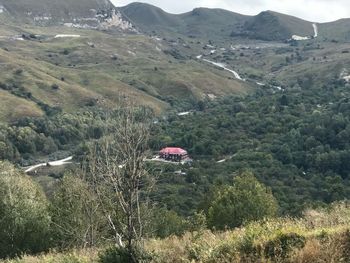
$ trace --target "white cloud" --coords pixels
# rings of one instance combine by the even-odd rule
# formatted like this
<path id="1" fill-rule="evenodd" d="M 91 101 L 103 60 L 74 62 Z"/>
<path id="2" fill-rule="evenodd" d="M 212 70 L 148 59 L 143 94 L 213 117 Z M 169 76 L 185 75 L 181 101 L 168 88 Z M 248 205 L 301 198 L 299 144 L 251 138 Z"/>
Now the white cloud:
<path id="1" fill-rule="evenodd" d="M 181 0 L 142 0 L 144 2 L 158 6 L 168 12 L 175 13 L 180 13 L 187 12 L 197 7 L 221 8 L 244 14 L 255 15 L 262 11 L 271 10 L 296 16 L 308 20 L 318 22 L 324 22 L 336 20 L 342 18 L 350 18 L 349 0 Z M 126 0 L 111 0 L 117 6 L 126 5 L 134 1 Z"/>

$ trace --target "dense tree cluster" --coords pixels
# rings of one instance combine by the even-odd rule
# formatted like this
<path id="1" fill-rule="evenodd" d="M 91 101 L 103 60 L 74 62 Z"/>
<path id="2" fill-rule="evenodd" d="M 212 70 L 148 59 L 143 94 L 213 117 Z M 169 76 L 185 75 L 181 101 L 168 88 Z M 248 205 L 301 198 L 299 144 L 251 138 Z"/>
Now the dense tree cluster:
<path id="1" fill-rule="evenodd" d="M 208 214 L 208 222 L 211 227 L 223 230 L 227 227 L 231 228 L 238 227 L 247 222 L 275 216 L 277 211 L 278 205 L 271 192 L 257 181 L 253 174 L 247 172 L 235 178 L 234 186 L 226 186 L 215 193 L 215 197 L 211 202 Z"/>
<path id="2" fill-rule="evenodd" d="M 43 155 L 45 156 L 56 152 L 59 150 L 67 150 L 72 151 L 78 145 L 85 140 L 92 139 L 97 139 L 101 137 L 107 125 L 104 121 L 106 115 L 101 111 L 96 110 L 95 112 L 88 112 L 72 114 L 64 113 L 60 113 L 50 117 L 46 116 L 39 118 L 24 118 L 11 125 L 0 123 L 0 159 L 6 159 L 10 161 L 24 164 L 29 160 L 34 159 Z"/>
<path id="3" fill-rule="evenodd" d="M 350 194 L 350 113 L 349 86 L 343 82 L 335 81 L 320 88 L 306 88 L 294 87 L 282 91 L 272 87 L 259 90 L 256 94 L 243 98 L 229 97 L 207 102 L 203 110 L 184 117 L 171 116 L 164 122 L 160 124 L 152 142 L 152 147 L 156 149 L 166 145 L 180 146 L 188 150 L 191 156 L 198 160 L 188 172 L 185 180 L 196 184 L 192 193 L 187 188 L 187 194 L 192 201 L 197 202 L 204 198 L 211 185 L 226 183 L 231 181 L 233 174 L 239 171 L 250 169 L 257 175 L 259 180 L 271 187 L 282 208 L 282 212 L 295 214 L 299 212 L 306 206 L 318 203 L 327 203 L 348 198 Z M 169 203 L 180 212 L 185 192 L 179 194 L 180 203 Z M 216 162 L 225 158 L 227 161 Z M 180 187 L 171 190 L 178 191 Z"/>

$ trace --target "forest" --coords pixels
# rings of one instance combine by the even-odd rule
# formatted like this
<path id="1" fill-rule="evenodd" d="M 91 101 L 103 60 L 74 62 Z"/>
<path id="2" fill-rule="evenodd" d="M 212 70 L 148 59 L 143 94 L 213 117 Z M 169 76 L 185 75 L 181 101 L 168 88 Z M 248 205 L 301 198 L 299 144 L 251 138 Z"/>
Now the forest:
<path id="1" fill-rule="evenodd" d="M 193 114 L 188 116 L 170 116 L 167 120 L 157 127 L 157 132 L 152 143 L 153 147 L 168 145 L 180 146 L 188 150 L 190 154 L 196 161 L 187 174 L 186 181 L 197 184 L 192 189 L 191 196 L 199 196 L 198 201 L 203 200 L 212 186 L 224 184 L 231 182 L 234 175 L 246 170 L 252 171 L 260 181 L 272 188 L 273 193 L 279 201 L 280 213 L 284 214 L 297 215 L 306 208 L 330 203 L 334 201 L 346 199 L 350 196 L 349 180 L 350 164 L 350 115 L 349 85 L 342 81 L 333 81 L 317 88 L 305 88 L 300 79 L 300 85 L 279 92 L 268 86 L 249 97 L 227 97 L 217 100 L 200 103 Z M 182 200 L 176 205 L 181 205 Z"/>
<path id="2" fill-rule="evenodd" d="M 6 161 L 1 163 L 2 218 L 12 225 L 4 224 L 0 234 L 1 258 L 13 257 L 56 249 L 61 252 L 67 249 L 106 246 L 112 242 L 121 242 L 121 232 L 128 242 L 124 250 L 108 250 L 100 256 L 100 262 L 110 262 L 110 257 L 125 257 L 127 261 L 147 260 L 151 255 L 135 242 L 145 238 L 166 238 L 173 235 L 181 237 L 189 232 L 199 232 L 205 229 L 218 230 L 235 229 L 255 221 L 280 216 L 302 216 L 307 209 L 327 207 L 332 203 L 346 200 L 350 195 L 349 173 L 350 169 L 350 117 L 349 85 L 341 81 L 333 81 L 319 88 L 302 88 L 303 84 L 301 79 L 300 84 L 288 89 L 277 90 L 272 86 L 266 86 L 252 95 L 244 97 L 235 96 L 192 102 L 190 114 L 180 116 L 176 112 L 189 109 L 189 101 L 165 117 L 156 116 L 148 108 L 136 108 L 132 118 L 122 119 L 123 109 L 108 112 L 97 108 L 72 114 L 58 112 L 54 115 L 37 118 L 24 118 L 10 124 L 1 124 L 0 151 L 1 159 L 15 163 L 15 167 Z M 70 166 L 62 174 L 54 175 L 57 180 L 52 189 L 44 189 L 31 178 L 21 173 L 20 168 L 46 156 L 53 159 L 67 153 L 75 155 L 76 165 Z M 178 146 L 187 150 L 194 161 L 191 165 L 184 165 L 145 163 L 144 159 L 153 155 L 164 146 Z M 123 185 L 134 186 L 131 198 L 119 195 L 131 191 Z M 128 212 L 125 200 L 129 200 L 132 209 Z M 136 147 L 129 147 L 131 142 L 135 143 Z M 17 222 L 18 214 L 23 220 Z M 126 149 L 124 153 L 115 149 Z M 118 127 L 125 122 L 125 128 Z"/>

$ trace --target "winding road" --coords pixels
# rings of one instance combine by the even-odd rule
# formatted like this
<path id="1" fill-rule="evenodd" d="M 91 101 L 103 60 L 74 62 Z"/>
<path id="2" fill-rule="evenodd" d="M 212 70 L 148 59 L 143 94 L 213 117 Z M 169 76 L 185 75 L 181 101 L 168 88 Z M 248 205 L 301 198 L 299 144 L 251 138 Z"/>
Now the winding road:
<path id="1" fill-rule="evenodd" d="M 237 72 L 228 68 L 227 68 L 225 64 L 221 63 L 214 62 L 207 59 L 202 59 L 202 60 L 206 62 L 214 65 L 227 71 L 232 73 L 236 79 L 243 81 L 245 81 Z M 201 59 L 201 57 L 202 56 L 197 56 L 197 59 Z"/>
<path id="2" fill-rule="evenodd" d="M 25 168 L 25 173 L 28 173 L 33 171 L 41 167 L 54 166 L 61 166 L 69 164 L 73 163 L 71 162 L 74 156 L 71 156 L 64 159 L 56 161 L 50 162 L 42 163 Z"/>

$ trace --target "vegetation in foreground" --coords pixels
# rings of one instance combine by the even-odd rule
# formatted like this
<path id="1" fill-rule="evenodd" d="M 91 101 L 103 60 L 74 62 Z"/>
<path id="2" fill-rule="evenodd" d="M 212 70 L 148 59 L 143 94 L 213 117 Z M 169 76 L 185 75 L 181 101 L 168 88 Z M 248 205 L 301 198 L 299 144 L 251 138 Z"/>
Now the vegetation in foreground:
<path id="1" fill-rule="evenodd" d="M 190 262 L 293 262 L 350 262 L 350 214 L 349 203 L 336 203 L 326 209 L 312 210 L 307 210 L 302 219 L 282 218 L 271 219 L 253 222 L 230 231 L 218 232 L 202 229 L 192 232 L 188 232 L 180 236 L 173 236 L 163 239 L 148 239 L 144 244 L 149 257 L 146 261 L 155 263 L 168 262 L 177 262 L 181 263 Z M 8 263 L 20 263 L 77 262 L 82 263 L 99 262 L 108 262 L 102 260 L 107 258 L 102 249 L 88 249 L 84 250 L 74 250 L 62 253 L 51 253 L 35 257 L 31 256 L 24 256 L 24 258 L 2 261 Z M 128 262 L 115 260 L 109 262 Z"/>

